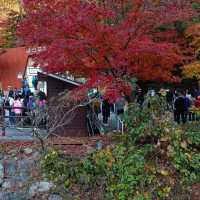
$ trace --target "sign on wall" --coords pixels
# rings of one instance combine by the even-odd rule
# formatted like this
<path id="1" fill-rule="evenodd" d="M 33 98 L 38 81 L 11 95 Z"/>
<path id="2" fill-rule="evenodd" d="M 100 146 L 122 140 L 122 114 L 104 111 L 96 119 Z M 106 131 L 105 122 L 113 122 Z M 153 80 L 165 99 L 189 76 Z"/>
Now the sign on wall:
<path id="1" fill-rule="evenodd" d="M 23 75 L 22 72 L 19 72 L 17 75 L 17 79 L 23 79 Z"/>

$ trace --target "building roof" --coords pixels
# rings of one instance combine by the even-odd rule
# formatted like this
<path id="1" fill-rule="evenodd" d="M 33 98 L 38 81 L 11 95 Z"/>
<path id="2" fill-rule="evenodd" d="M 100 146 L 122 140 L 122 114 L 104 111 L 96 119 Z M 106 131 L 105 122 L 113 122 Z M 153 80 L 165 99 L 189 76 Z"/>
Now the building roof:
<path id="1" fill-rule="evenodd" d="M 78 82 L 67 78 L 64 78 L 58 75 L 44 72 L 38 72 L 40 73 L 47 76 L 54 78 L 58 80 L 60 80 L 67 83 L 77 86 L 80 86 L 82 84 Z"/>

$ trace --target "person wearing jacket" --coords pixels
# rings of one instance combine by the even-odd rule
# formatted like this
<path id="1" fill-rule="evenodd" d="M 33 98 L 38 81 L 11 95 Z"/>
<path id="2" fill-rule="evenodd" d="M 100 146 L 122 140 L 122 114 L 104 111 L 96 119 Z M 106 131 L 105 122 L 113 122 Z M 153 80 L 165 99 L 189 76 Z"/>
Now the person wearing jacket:
<path id="1" fill-rule="evenodd" d="M 174 103 L 174 119 L 179 125 L 181 122 L 181 120 L 183 124 L 185 124 L 187 120 L 186 117 L 185 113 L 187 112 L 187 107 L 185 98 L 183 94 L 182 93 L 178 93 Z"/>
<path id="2" fill-rule="evenodd" d="M 103 122 L 105 125 L 108 125 L 108 119 L 110 116 L 110 105 L 108 101 L 109 100 L 103 100 L 102 104 L 102 108 Z"/>

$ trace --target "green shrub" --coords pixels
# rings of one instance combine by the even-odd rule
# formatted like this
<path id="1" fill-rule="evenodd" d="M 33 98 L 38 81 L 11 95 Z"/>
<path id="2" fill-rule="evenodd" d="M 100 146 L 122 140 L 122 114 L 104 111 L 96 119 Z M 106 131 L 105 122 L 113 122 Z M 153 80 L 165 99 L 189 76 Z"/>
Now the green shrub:
<path id="1" fill-rule="evenodd" d="M 167 115 L 163 117 L 164 113 L 162 106 L 162 101 L 157 97 L 151 100 L 151 107 L 141 110 L 138 106 L 132 105 L 129 109 L 124 118 L 126 123 L 127 133 L 121 136 L 121 140 L 117 144 L 105 147 L 104 149 L 94 152 L 82 158 L 76 158 L 65 155 L 61 152 L 53 150 L 49 151 L 42 161 L 42 166 L 47 177 L 58 185 L 64 185 L 67 190 L 78 191 L 82 194 L 88 195 L 88 199 L 91 199 L 94 192 L 98 191 L 103 193 L 103 199 L 108 200 L 144 200 L 163 199 L 176 200 L 181 198 L 177 196 L 177 187 L 179 191 L 187 193 L 189 187 L 196 183 L 200 183 L 200 141 L 199 137 L 200 129 L 199 125 L 193 124 L 183 127 L 178 126 L 173 123 Z"/>

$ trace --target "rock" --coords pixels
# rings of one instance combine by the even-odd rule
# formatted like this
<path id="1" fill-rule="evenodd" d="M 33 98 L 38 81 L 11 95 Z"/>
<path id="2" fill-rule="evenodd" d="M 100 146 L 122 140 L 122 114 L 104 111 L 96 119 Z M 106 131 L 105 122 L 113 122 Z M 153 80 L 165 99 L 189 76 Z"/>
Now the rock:
<path id="1" fill-rule="evenodd" d="M 40 153 L 38 152 L 34 152 L 32 156 L 30 157 L 34 160 L 38 160 L 40 157 Z"/>
<path id="2" fill-rule="evenodd" d="M 28 155 L 32 153 L 34 151 L 32 149 L 27 147 L 27 148 L 24 149 L 24 153 Z"/>
<path id="3" fill-rule="evenodd" d="M 13 188 L 18 189 L 22 187 L 27 184 L 27 179 L 23 179 L 23 177 L 19 177 L 18 176 L 14 177 L 11 178 L 7 179 L 6 179 L 2 185 L 2 189 L 4 189 L 4 190 L 12 188 L 13 190 Z"/>
<path id="4" fill-rule="evenodd" d="M 4 176 L 4 168 L 2 163 L 0 163 L 0 184 L 4 183 L 3 182 Z"/>
<path id="5" fill-rule="evenodd" d="M 53 186 L 53 184 L 48 182 L 42 181 L 38 182 L 37 182 L 33 184 L 32 184 L 29 190 L 29 195 L 32 197 L 36 195 L 36 194 L 42 192 L 40 193 L 44 192 L 48 192 Z"/>
<path id="6" fill-rule="evenodd" d="M 13 156 L 17 155 L 18 151 L 17 149 L 13 149 L 9 151 L 8 154 L 12 156 Z"/>
<path id="7" fill-rule="evenodd" d="M 5 181 L 2 185 L 3 190 L 4 189 L 8 189 L 12 188 L 11 182 L 9 181 Z"/>
<path id="8" fill-rule="evenodd" d="M 18 171 L 20 176 L 26 178 L 27 176 L 27 178 L 31 176 L 32 171 L 35 165 L 35 162 L 33 160 L 23 159 L 24 160 L 19 160 L 18 163 Z"/>
<path id="9" fill-rule="evenodd" d="M 15 176 L 17 171 L 17 162 L 14 160 L 7 160 L 6 162 L 5 160 L 5 165 L 4 166 L 5 170 L 3 171 L 5 171 L 5 175 L 6 177 Z"/>
<path id="10" fill-rule="evenodd" d="M 50 195 L 48 199 L 49 200 L 63 200 L 63 198 L 61 196 L 57 195 Z"/>
<path id="11" fill-rule="evenodd" d="M 0 160 L 4 159 L 4 154 L 2 153 L 0 153 Z"/>
<path id="12" fill-rule="evenodd" d="M 27 200 L 28 199 L 26 194 L 25 193 L 17 192 L 0 192 L 0 200 Z"/>

